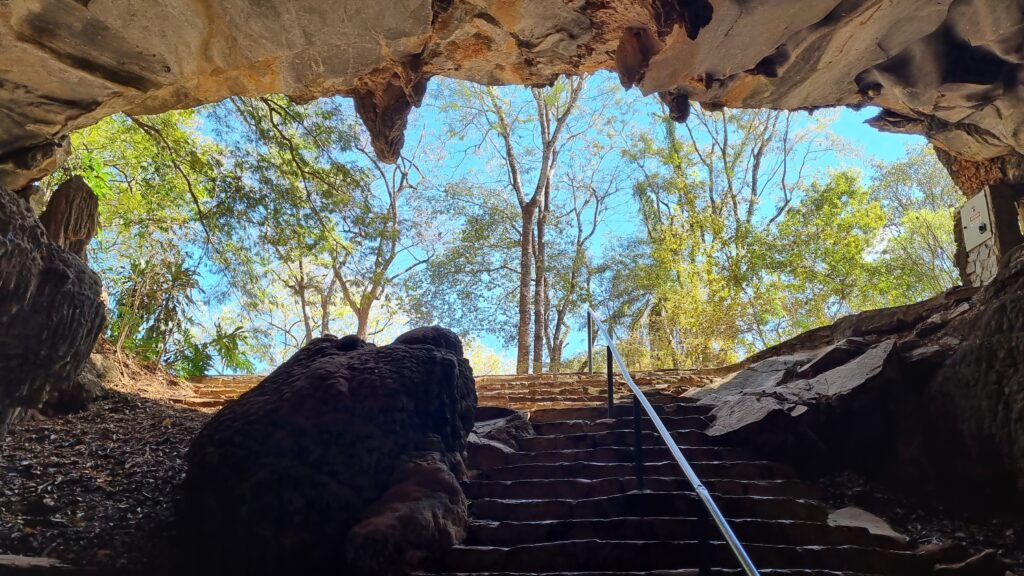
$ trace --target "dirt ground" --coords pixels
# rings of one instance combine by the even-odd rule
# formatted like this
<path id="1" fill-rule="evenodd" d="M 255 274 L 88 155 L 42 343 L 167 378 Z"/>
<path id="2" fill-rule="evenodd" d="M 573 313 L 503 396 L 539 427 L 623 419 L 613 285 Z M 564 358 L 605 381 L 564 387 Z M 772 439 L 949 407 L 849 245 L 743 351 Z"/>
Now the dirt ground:
<path id="1" fill-rule="evenodd" d="M 898 493 L 870 481 L 856 474 L 847 473 L 830 476 L 820 480 L 826 491 L 828 503 L 833 508 L 856 506 L 885 519 L 897 532 L 907 536 L 913 545 L 959 543 L 974 553 L 992 550 L 1009 563 L 1016 574 L 1024 574 L 1024 518 L 1009 511 L 1004 515 L 979 510 L 973 511 L 956 510 L 931 501 L 923 502 L 911 495 Z"/>
<path id="2" fill-rule="evenodd" d="M 169 399 L 189 394 L 188 386 L 163 373 L 128 363 L 114 374 L 109 393 L 83 413 L 55 418 L 31 417 L 15 425 L 0 445 L 0 554 L 52 557 L 77 566 L 139 569 L 160 555 L 159 546 L 169 539 L 176 490 L 185 473 L 183 457 L 192 438 L 211 414 L 174 405 Z"/>

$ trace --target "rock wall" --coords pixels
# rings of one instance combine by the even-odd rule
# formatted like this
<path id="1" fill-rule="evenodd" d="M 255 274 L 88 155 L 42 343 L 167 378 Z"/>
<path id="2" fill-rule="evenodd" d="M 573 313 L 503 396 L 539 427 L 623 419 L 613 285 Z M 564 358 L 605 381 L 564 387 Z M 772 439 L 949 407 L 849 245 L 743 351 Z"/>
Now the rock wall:
<path id="1" fill-rule="evenodd" d="M 760 354 L 752 363 L 719 384 L 689 393 L 714 408 L 708 433 L 754 447 L 770 458 L 787 461 L 811 474 L 855 470 L 925 498 L 934 497 L 952 506 L 1001 507 L 1024 506 L 1024 332 L 1024 249 L 1018 248 L 1009 257 L 1008 265 L 984 290 L 956 289 L 925 302 L 897 308 L 861 313 L 779 346 L 775 354 Z"/>
<path id="2" fill-rule="evenodd" d="M 207 574 L 402 574 L 412 565 L 463 538 L 467 522 L 467 505 L 458 482 L 465 472 L 464 455 L 477 403 L 471 368 L 461 354 L 461 344 L 453 333 L 436 328 L 401 337 L 394 344 L 376 348 L 351 338 L 322 337 L 311 342 L 250 391 L 218 412 L 197 436 L 189 450 L 182 513 L 182 531 L 186 539 L 182 571 Z"/>
<path id="3" fill-rule="evenodd" d="M 118 111 L 142 115 L 216 101 L 232 95 L 285 93 L 301 101 L 335 93 L 352 96 L 382 158 L 393 159 L 401 146 L 406 115 L 422 100 L 429 77 L 442 76 L 490 84 L 544 85 L 559 75 L 616 69 L 625 85 L 636 85 L 646 94 L 659 93 L 677 119 L 685 119 L 691 99 L 712 107 L 766 107 L 791 110 L 873 105 L 883 110 L 872 123 L 882 130 L 925 134 L 953 160 L 979 167 L 977 174 L 996 171 L 1006 180 L 1020 177 L 1024 147 L 1024 50 L 1020 41 L 1024 0 L 625 0 L 613 2 L 590 0 L 397 0 L 385 3 L 356 0 L 268 0 L 256 3 L 221 0 L 9 0 L 0 5 L 0 184 L 16 190 L 53 169 L 66 149 L 68 132 Z"/>
<path id="4" fill-rule="evenodd" d="M 72 384 L 89 355 L 101 331 L 105 317 L 99 278 L 80 259 L 51 241 L 26 201 L 0 187 L 0 375 L 0 436 L 5 431 L 19 409 L 39 407 L 51 392 Z"/>
<path id="5" fill-rule="evenodd" d="M 953 446 L 960 447 L 969 461 L 983 463 L 976 471 L 977 480 L 989 489 L 1001 479 L 1012 478 L 1018 491 L 1024 495 L 1024 327 L 1024 248 L 1018 247 L 1008 257 L 1008 264 L 978 297 L 985 304 L 955 329 L 963 342 L 944 365 L 930 386 L 929 407 L 936 421 L 950 423 L 954 426 L 946 440 Z"/>

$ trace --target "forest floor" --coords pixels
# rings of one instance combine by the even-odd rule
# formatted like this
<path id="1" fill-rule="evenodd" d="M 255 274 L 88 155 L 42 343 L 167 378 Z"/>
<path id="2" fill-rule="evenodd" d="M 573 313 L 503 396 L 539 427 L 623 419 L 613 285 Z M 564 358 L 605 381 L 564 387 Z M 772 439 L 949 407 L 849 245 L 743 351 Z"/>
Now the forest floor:
<path id="1" fill-rule="evenodd" d="M 886 520 L 895 531 L 907 537 L 913 547 L 932 545 L 955 544 L 962 545 L 975 554 L 992 549 L 1004 560 L 1010 563 L 1016 574 L 1024 574 L 1024 520 L 1018 511 L 1007 510 L 1005 515 L 994 514 L 989 511 L 956 510 L 931 501 L 923 502 L 911 495 L 893 491 L 852 473 L 843 473 L 824 478 L 819 481 L 826 490 L 827 503 L 833 508 L 856 506 Z"/>
<path id="2" fill-rule="evenodd" d="M 187 385 L 164 373 L 128 363 L 122 366 L 110 392 L 84 412 L 70 416 L 47 418 L 36 415 L 14 425 L 0 447 L 0 554 L 52 557 L 74 566 L 137 569 L 161 555 L 161 545 L 170 539 L 176 492 L 185 472 L 184 455 L 191 440 L 211 414 L 174 405 L 170 399 L 188 393 Z"/>

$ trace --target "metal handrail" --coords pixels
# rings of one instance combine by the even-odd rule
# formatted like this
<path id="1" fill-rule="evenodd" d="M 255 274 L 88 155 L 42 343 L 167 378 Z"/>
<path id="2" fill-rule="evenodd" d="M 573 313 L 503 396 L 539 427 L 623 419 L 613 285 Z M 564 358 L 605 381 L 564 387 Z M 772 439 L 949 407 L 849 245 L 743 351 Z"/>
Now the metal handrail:
<path id="1" fill-rule="evenodd" d="M 608 362 L 609 386 L 611 386 L 611 357 L 618 366 L 623 378 L 633 393 L 634 397 L 634 407 L 638 402 L 644 409 L 686 477 L 693 487 L 695 492 L 711 519 L 715 524 L 747 576 L 759 576 L 759 572 L 716 504 L 710 493 L 703 484 L 647 398 L 633 380 L 608 331 L 601 318 L 592 308 L 588 307 L 588 318 L 601 334 L 606 342 L 610 356 Z M 642 461 L 638 458 L 637 465 L 642 484 Z M 634 415 L 637 438 L 639 438 L 639 419 Z M 609 388 L 609 410 L 612 402 L 611 388 Z M 700 572 L 709 573 L 708 567 L 704 566 Z M 588 331 L 588 342 L 593 339 Z"/>

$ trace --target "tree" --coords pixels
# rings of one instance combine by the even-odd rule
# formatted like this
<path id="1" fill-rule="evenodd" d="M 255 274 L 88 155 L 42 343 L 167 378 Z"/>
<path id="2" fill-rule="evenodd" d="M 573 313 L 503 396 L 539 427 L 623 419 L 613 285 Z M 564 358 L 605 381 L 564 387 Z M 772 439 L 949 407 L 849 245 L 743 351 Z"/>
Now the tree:
<path id="1" fill-rule="evenodd" d="M 754 307 L 761 310 L 755 340 L 757 345 L 766 346 L 809 329 L 832 323 L 840 317 L 858 311 L 884 305 L 891 295 L 878 281 L 882 269 L 870 256 L 886 223 L 887 216 L 880 202 L 875 199 L 854 172 L 838 172 L 825 183 L 812 182 L 798 203 L 787 211 L 761 250 L 766 251 L 760 256 L 767 264 L 763 291 Z"/>
<path id="2" fill-rule="evenodd" d="M 531 342 L 531 321 L 538 326 L 543 324 L 546 241 L 545 237 L 552 183 L 563 147 L 573 139 L 583 135 L 586 128 L 571 124 L 586 81 L 585 76 L 560 79 L 550 88 L 531 88 L 527 99 L 521 90 L 478 86 L 466 83 L 458 84 L 454 92 L 456 97 L 449 110 L 457 113 L 457 124 L 472 126 L 475 130 L 461 138 L 481 138 L 477 148 L 485 147 L 501 162 L 506 184 L 514 196 L 519 212 L 518 233 L 519 257 L 516 337 L 517 373 L 529 373 Z M 543 330 L 536 330 L 532 340 L 534 370 L 539 372 L 540 356 L 543 346 Z"/>
<path id="3" fill-rule="evenodd" d="M 346 103 L 330 99 L 300 107 L 278 96 L 253 99 L 235 98 L 209 112 L 222 140 L 228 143 L 229 177 L 223 178 L 211 212 L 223 241 L 219 261 L 244 296 L 247 309 L 258 309 L 271 300 L 274 284 L 284 287 L 297 304 L 302 330 L 301 338 L 292 338 L 292 325 L 275 326 L 292 346 L 302 346 L 318 333 L 330 333 L 335 304 L 339 302 L 353 313 L 358 337 L 369 337 L 372 308 L 386 298 L 401 277 L 430 259 L 430 218 L 425 215 L 425 199 L 413 196 L 423 177 L 407 157 L 390 167 L 377 161 Z"/>
<path id="4" fill-rule="evenodd" d="M 662 140 L 643 134 L 637 135 L 639 145 L 632 158 L 641 175 L 634 192 L 643 232 L 630 240 L 628 252 L 641 257 L 613 257 L 606 288 L 614 323 L 624 325 L 632 338 L 632 356 L 643 357 L 654 365 L 678 367 L 729 362 L 759 338 L 757 299 L 765 263 L 754 248 L 768 240 L 767 231 L 773 228 L 796 201 L 813 160 L 826 150 L 827 139 L 811 127 L 796 128 L 793 114 L 774 111 L 693 111 L 687 124 L 680 128 L 664 113 L 660 118 Z"/>
<path id="5" fill-rule="evenodd" d="M 881 259 L 885 269 L 884 280 L 889 286 L 889 292 L 897 296 L 894 301 L 916 301 L 935 295 L 961 282 L 955 262 L 954 218 L 956 209 L 963 203 L 964 198 L 928 145 L 907 148 L 904 158 L 891 163 L 875 162 L 872 188 L 875 197 L 880 201 L 888 216 L 881 252 Z"/>
<path id="6" fill-rule="evenodd" d="M 220 358 L 227 369 L 245 370 L 251 366 L 242 350 L 249 334 L 239 326 L 228 329 L 220 326 L 210 339 L 196 340 L 197 323 L 196 310 L 203 291 L 200 280 L 203 255 L 209 236 L 197 214 L 210 195 L 216 176 L 217 145 L 199 135 L 197 112 L 182 111 L 144 118 L 114 116 L 72 135 L 72 153 L 61 169 L 41 184 L 46 194 L 73 173 L 82 175 L 99 198 L 101 228 L 92 245 L 90 264 L 99 271 L 109 298 L 111 313 L 106 335 L 118 352 L 127 351 L 147 361 L 164 363 L 183 376 L 195 375 L 195 371 L 213 366 L 211 350 L 226 352 Z"/>
<path id="7" fill-rule="evenodd" d="M 457 326 L 481 325 L 468 317 L 491 309 L 504 319 L 503 303 L 511 297 L 517 314 L 506 322 L 489 321 L 490 329 L 507 336 L 503 326 L 515 327 L 510 339 L 517 349 L 517 373 L 543 371 L 545 350 L 549 354 L 564 347 L 562 334 L 551 334 L 564 328 L 569 302 L 578 303 L 584 258 L 577 259 L 576 274 L 567 281 L 551 277 L 559 275 L 563 267 L 551 265 L 564 254 L 555 254 L 573 218 L 571 206 L 575 201 L 583 229 L 589 227 L 591 218 L 603 215 L 604 202 L 595 213 L 593 197 L 606 195 L 599 182 L 595 190 L 574 189 L 569 176 L 588 169 L 596 170 L 599 178 L 605 176 L 604 164 L 616 159 L 618 150 L 607 144 L 618 122 L 607 111 L 618 89 L 605 82 L 579 77 L 561 79 L 549 88 L 496 88 L 462 84 L 451 84 L 449 102 L 442 110 L 452 128 L 452 142 L 468 143 L 475 162 L 484 159 L 477 169 L 446 188 L 459 229 L 447 246 L 446 253 L 426 272 L 432 284 L 461 285 L 469 274 L 481 297 L 452 300 L 441 293 L 417 300 L 424 306 L 417 315 Z M 553 305 L 552 282 L 569 299 Z M 592 235 L 579 240 L 586 245 Z"/>

